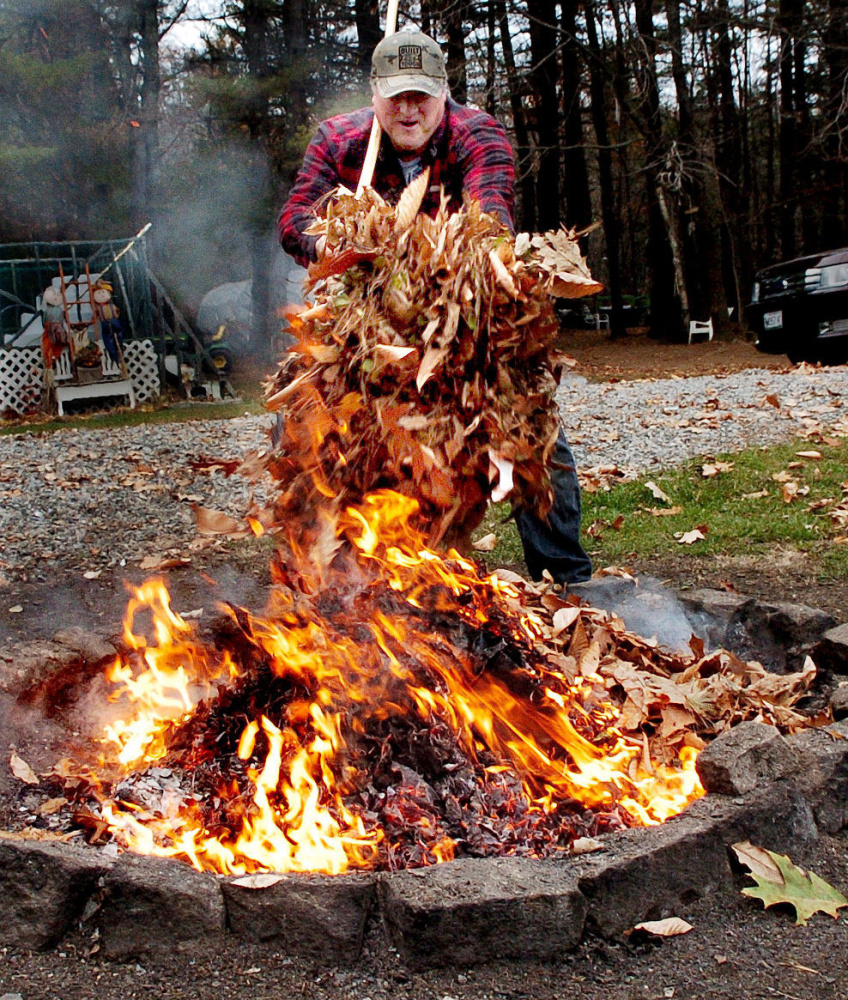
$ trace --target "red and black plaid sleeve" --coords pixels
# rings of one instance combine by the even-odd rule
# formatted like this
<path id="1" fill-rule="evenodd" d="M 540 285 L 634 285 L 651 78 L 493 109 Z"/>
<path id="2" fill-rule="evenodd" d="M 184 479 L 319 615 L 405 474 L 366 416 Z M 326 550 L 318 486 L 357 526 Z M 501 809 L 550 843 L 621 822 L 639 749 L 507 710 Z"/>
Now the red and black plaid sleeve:
<path id="1" fill-rule="evenodd" d="M 443 169 L 449 174 L 453 166 L 450 161 L 455 158 L 456 168 L 462 177 L 462 194 L 477 199 L 485 212 L 499 217 L 513 231 L 515 169 L 512 149 L 503 126 L 496 119 L 483 112 L 451 103 L 451 135 L 449 162 Z"/>
<path id="2" fill-rule="evenodd" d="M 351 114 L 337 116 L 322 123 L 306 150 L 303 163 L 278 220 L 278 233 L 283 248 L 303 266 L 314 260 L 317 237 L 304 235 L 304 231 L 315 219 L 317 206 L 326 195 L 340 184 L 355 189 L 365 155 L 373 114 L 368 108 Z"/>

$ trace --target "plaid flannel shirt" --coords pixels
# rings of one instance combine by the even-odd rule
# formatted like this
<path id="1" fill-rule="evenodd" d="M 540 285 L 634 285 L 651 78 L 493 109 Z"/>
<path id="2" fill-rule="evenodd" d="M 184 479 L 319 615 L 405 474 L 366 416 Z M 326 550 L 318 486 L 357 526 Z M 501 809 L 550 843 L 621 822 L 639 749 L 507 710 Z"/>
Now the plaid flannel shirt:
<path id="1" fill-rule="evenodd" d="M 448 98 L 444 118 L 422 154 L 422 167 L 430 167 L 430 186 L 422 205 L 422 211 L 432 215 L 438 210 L 441 185 L 450 199 L 450 210 L 455 211 L 461 206 L 464 194 L 477 199 L 484 211 L 497 216 L 513 230 L 514 170 L 513 153 L 504 129 L 494 118 L 484 112 L 462 106 Z M 304 266 L 315 259 L 316 237 L 304 235 L 304 231 L 316 217 L 316 203 L 340 184 L 355 190 L 364 161 L 374 114 L 371 108 L 333 117 L 321 123 L 305 154 L 303 163 L 279 218 L 279 238 L 285 250 Z M 372 184 L 373 188 L 390 203 L 396 203 L 405 185 L 401 166 L 392 144 L 383 134 Z"/>

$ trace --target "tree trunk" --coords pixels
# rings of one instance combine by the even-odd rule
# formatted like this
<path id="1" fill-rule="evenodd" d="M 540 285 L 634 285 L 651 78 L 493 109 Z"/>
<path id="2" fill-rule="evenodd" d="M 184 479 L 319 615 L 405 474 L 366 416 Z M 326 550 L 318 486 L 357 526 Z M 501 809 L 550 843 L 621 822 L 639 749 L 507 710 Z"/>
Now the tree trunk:
<path id="1" fill-rule="evenodd" d="M 635 0 L 636 24 L 641 45 L 641 61 L 637 68 L 643 97 L 643 129 L 646 156 L 645 179 L 648 199 L 649 225 L 647 255 L 650 278 L 650 309 L 652 336 L 682 341 L 684 335 L 679 307 L 675 299 L 674 278 L 674 264 L 669 243 L 669 234 L 659 202 L 659 170 L 664 160 L 661 113 L 656 68 L 656 44 L 651 0 Z"/>
<path id="2" fill-rule="evenodd" d="M 848 0 L 830 0 L 827 25 L 824 37 L 824 56 L 828 70 L 828 77 L 825 116 L 826 139 L 824 145 L 825 162 L 824 167 L 825 190 L 822 207 L 823 212 L 822 243 L 824 247 L 833 248 L 848 242 L 848 154 L 839 130 L 848 110 Z"/>
<path id="3" fill-rule="evenodd" d="M 443 9 L 441 18 L 446 38 L 445 55 L 449 86 L 451 94 L 457 102 L 464 105 L 467 101 L 467 73 L 465 43 L 465 0 L 450 0 L 449 4 Z"/>
<path id="4" fill-rule="evenodd" d="M 621 224 L 616 210 L 612 163 L 612 152 L 607 121 L 604 72 L 604 60 L 598 37 L 592 0 L 585 0 L 585 10 L 589 59 L 588 64 L 590 84 L 591 113 L 598 149 L 598 168 L 602 222 L 607 253 L 607 268 L 609 276 L 611 303 L 611 337 L 616 338 L 626 334 L 623 307 L 619 233 Z"/>
<path id="5" fill-rule="evenodd" d="M 536 179 L 536 202 L 539 229 L 544 230 L 558 229 L 561 220 L 560 197 L 559 114 L 558 75 L 558 42 L 556 20 L 556 3 L 552 0 L 533 0 L 527 4 L 530 23 L 531 56 L 533 66 L 531 75 L 535 93 L 535 128 L 538 146 L 538 169 Z"/>
<path id="6" fill-rule="evenodd" d="M 564 127 L 565 146 L 563 156 L 565 200 L 566 207 L 565 216 L 566 225 L 580 229 L 587 227 L 592 222 L 592 210 L 587 169 L 585 155 L 581 100 L 581 71 L 580 56 L 582 47 L 577 40 L 576 16 L 580 5 L 578 0 L 564 0 L 561 4 Z"/>
<path id="7" fill-rule="evenodd" d="M 262 356 L 271 350 L 270 312 L 270 257 L 268 251 L 268 228 L 260 220 L 264 214 L 261 209 L 271 202 L 266 144 L 267 140 L 269 101 L 264 82 L 269 73 L 268 50 L 268 37 L 271 11 L 267 0 L 243 0 L 243 41 L 251 85 L 245 115 L 251 146 L 252 167 L 248 185 L 249 197 L 259 213 L 251 229 L 252 301 L 253 324 L 251 332 L 254 350 Z M 297 31 L 298 11 L 293 9 L 299 4 L 286 3 L 284 9 L 292 31 Z"/>
<path id="8" fill-rule="evenodd" d="M 798 151 L 799 111 L 797 107 L 797 68 L 796 49 L 799 43 L 797 35 L 800 23 L 802 0 L 779 0 L 778 23 L 781 33 L 779 57 L 780 105 L 779 149 L 780 157 L 779 183 L 781 252 L 783 259 L 796 256 L 797 238 L 797 217 L 799 209 L 798 192 L 796 186 Z"/>
<path id="9" fill-rule="evenodd" d="M 370 76 L 371 58 L 374 49 L 381 39 L 383 34 L 381 29 L 378 0 L 355 0 L 354 5 L 355 22 L 357 34 L 357 60 L 362 74 L 366 79 Z"/>
<path id="10" fill-rule="evenodd" d="M 142 77 L 139 94 L 139 127 L 136 131 L 134 202 L 136 221 L 140 228 L 148 221 L 154 221 L 156 178 L 158 168 L 159 136 L 159 105 L 161 85 L 161 77 L 159 53 L 159 0 L 140 0 L 138 10 Z M 156 242 L 155 235 L 149 246 L 149 251 L 155 251 Z"/>
<path id="11" fill-rule="evenodd" d="M 518 73 L 512 43 L 511 28 L 504 0 L 493 0 L 495 5 L 502 51 L 506 70 L 511 112 L 516 139 L 517 175 L 520 194 L 520 229 L 533 232 L 537 227 L 535 192 L 532 169 L 533 154 L 525 112 L 521 97 L 522 83 Z"/>
<path id="12" fill-rule="evenodd" d="M 494 116 L 497 110 L 496 89 L 497 70 L 496 43 L 496 36 L 497 28 L 495 4 L 494 0 L 487 0 L 486 8 L 487 16 L 486 50 L 485 109 L 489 114 Z"/>

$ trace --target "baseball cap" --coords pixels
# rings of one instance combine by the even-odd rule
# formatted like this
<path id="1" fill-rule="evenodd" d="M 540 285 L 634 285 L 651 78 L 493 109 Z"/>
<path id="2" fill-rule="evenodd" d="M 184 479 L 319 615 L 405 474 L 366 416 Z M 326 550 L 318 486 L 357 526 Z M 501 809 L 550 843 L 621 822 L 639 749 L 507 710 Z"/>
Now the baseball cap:
<path id="1" fill-rule="evenodd" d="M 437 98 L 446 89 L 447 81 L 444 57 L 440 47 L 430 36 L 418 31 L 400 31 L 386 37 L 375 47 L 372 57 L 371 81 L 379 95 L 384 98 L 390 98 L 406 91 L 422 92 Z"/>

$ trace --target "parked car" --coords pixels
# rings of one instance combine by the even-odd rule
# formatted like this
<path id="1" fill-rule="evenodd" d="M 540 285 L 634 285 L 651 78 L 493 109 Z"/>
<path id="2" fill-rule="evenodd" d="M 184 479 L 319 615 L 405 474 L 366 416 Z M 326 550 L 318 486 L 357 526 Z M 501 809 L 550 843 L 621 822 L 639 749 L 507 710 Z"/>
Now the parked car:
<path id="1" fill-rule="evenodd" d="M 848 361 L 848 247 L 836 250 L 807 256 L 768 267 L 758 273 L 754 281 L 750 303 L 745 307 L 747 325 L 757 334 L 756 348 L 766 353 L 786 353 L 792 362 L 817 361 L 832 364 L 842 364 Z"/>

